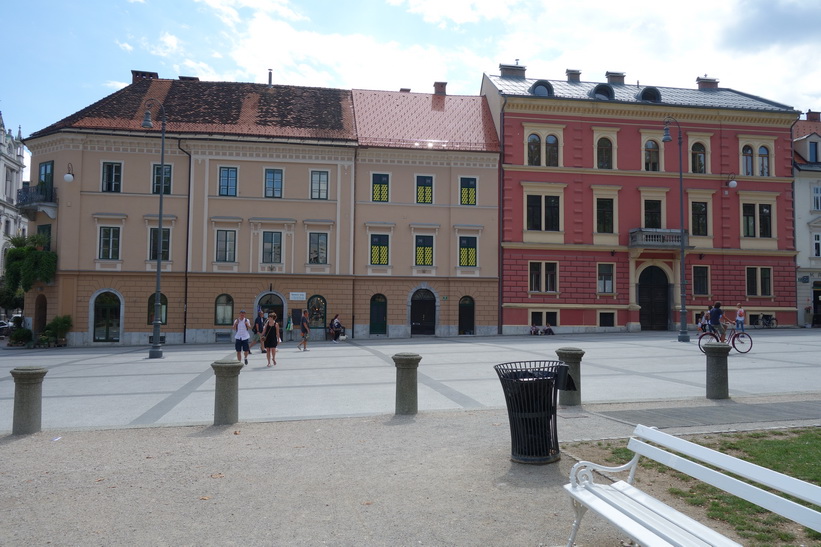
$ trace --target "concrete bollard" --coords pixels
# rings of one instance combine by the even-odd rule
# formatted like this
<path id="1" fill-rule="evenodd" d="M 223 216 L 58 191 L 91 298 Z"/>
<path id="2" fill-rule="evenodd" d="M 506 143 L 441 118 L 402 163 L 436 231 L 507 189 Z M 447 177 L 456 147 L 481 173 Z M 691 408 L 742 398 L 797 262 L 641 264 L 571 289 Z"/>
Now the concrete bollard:
<path id="1" fill-rule="evenodd" d="M 421 360 L 421 356 L 413 353 L 399 353 L 392 356 L 396 369 L 396 400 L 395 415 L 412 415 L 418 413 L 418 399 L 417 376 L 418 365 Z"/>
<path id="2" fill-rule="evenodd" d="M 12 435 L 20 435 L 31 434 L 41 431 L 42 409 L 42 384 L 48 369 L 37 367 L 17 367 L 10 371 L 15 383 L 15 388 Z"/>
<path id="3" fill-rule="evenodd" d="M 216 380 L 215 391 L 214 420 L 214 425 L 228 425 L 238 423 L 238 414 L 239 398 L 238 393 L 239 387 L 238 378 L 243 366 L 241 362 L 231 359 L 215 361 L 211 366 L 215 373 Z"/>
<path id="4" fill-rule="evenodd" d="M 730 351 L 730 345 L 725 343 L 711 342 L 705 344 L 704 348 L 706 356 L 706 397 L 709 399 L 725 399 L 729 398 L 727 357 Z"/>
<path id="5" fill-rule="evenodd" d="M 572 347 L 563 347 L 556 350 L 557 358 L 568 365 L 568 373 L 575 383 L 576 391 L 570 391 L 560 390 L 559 395 L 559 404 L 565 406 L 572 406 L 581 405 L 581 391 L 582 387 L 581 380 L 580 366 L 582 358 L 585 353 L 583 349 Z"/>

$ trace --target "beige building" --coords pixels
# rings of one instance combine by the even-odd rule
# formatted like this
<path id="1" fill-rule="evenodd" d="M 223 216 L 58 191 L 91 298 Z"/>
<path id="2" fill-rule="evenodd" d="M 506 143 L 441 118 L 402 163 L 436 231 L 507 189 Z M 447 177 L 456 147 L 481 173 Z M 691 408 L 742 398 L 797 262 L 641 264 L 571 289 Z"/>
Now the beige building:
<path id="1" fill-rule="evenodd" d="M 201 82 L 195 78 L 159 79 L 156 73 L 133 71 L 133 84 L 33 135 L 25 141 L 32 153 L 32 172 L 39 168 L 53 173 L 49 192 L 34 192 L 33 196 L 51 195 L 21 204 L 33 220 L 29 230 L 51 231 L 52 247 L 58 254 L 58 274 L 53 284 L 36 286 L 26 296 L 26 314 L 32 316 L 35 330 L 56 315 L 70 314 L 75 324 L 68 341 L 73 345 L 109 344 L 148 345 L 152 330 L 158 247 L 161 247 L 162 334 L 167 343 L 210 343 L 227 336 L 238 310 L 274 310 L 282 320 L 309 308 L 312 326 L 320 332 L 336 312 L 356 336 L 380 335 L 370 319 L 385 309 L 386 336 L 408 336 L 419 289 L 427 289 L 435 296 L 435 333 L 445 336 L 459 332 L 458 305 L 464 295 L 473 298 L 477 320 L 470 332 L 495 331 L 496 317 L 478 318 L 486 310 L 497 310 L 496 233 L 495 195 L 497 146 L 494 138 L 479 149 L 447 150 L 359 146 L 352 91 L 243 83 Z M 425 225 L 424 232 L 437 232 L 434 265 L 424 273 L 411 265 L 411 224 Z M 416 172 L 435 176 L 435 213 L 412 206 L 409 184 Z M 374 211 L 370 182 L 375 171 L 389 171 L 396 206 Z M 458 236 L 476 234 L 475 249 L 481 259 L 471 266 L 457 266 Z M 464 208 L 453 203 L 460 177 L 476 178 L 478 202 Z M 372 235 L 388 235 L 388 264 L 372 251 Z M 481 126 L 486 109 L 480 97 L 463 98 L 479 106 L 474 123 Z M 395 118 L 395 106 L 384 102 L 376 118 Z M 156 245 L 161 191 L 163 191 L 162 245 Z M 164 155 L 160 154 L 162 119 L 166 120 Z M 154 128 L 143 128 L 145 110 L 149 110 Z M 447 140 L 447 135 L 425 135 L 426 140 Z M 430 106 L 433 95 L 407 94 L 425 98 Z M 63 177 L 71 165 L 71 183 Z M 489 216 L 477 221 L 477 211 Z"/>

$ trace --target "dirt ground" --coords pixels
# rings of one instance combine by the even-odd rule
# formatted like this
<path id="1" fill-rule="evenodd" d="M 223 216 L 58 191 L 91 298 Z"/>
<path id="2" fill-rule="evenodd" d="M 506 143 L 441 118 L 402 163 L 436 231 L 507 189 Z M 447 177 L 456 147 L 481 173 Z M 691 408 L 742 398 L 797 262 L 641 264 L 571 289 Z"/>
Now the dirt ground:
<path id="1" fill-rule="evenodd" d="M 707 507 L 690 505 L 682 498 L 671 493 L 671 489 L 689 490 L 692 486 L 693 481 L 688 482 L 676 477 L 673 473 L 661 471 L 657 466 L 649 467 L 640 464 L 634 483 L 637 487 L 661 501 L 743 545 L 753 545 L 748 538 L 742 538 L 730 524 L 707 517 Z M 612 452 L 613 448 L 627 448 L 627 439 L 620 440 L 596 441 L 562 444 L 561 448 L 563 455 L 579 461 L 589 461 L 603 465 L 616 466 L 623 462 L 615 460 Z M 808 537 L 803 526 L 790 521 L 782 524 L 784 530 L 795 534 L 796 541 L 776 545 L 819 546 L 821 542 Z M 721 434 L 681 436 L 687 440 L 713 448 Z M 773 430 L 768 438 L 776 437 L 784 439 L 788 432 Z M 614 474 L 609 477 L 618 480 L 626 480 L 627 472 L 619 474 Z M 608 480 L 600 475 L 602 481 Z"/>

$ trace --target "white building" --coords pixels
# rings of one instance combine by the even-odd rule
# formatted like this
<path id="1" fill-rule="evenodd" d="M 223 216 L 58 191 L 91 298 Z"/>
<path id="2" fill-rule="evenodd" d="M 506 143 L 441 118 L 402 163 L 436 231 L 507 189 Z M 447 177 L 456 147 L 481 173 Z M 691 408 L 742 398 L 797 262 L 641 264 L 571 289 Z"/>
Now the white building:
<path id="1" fill-rule="evenodd" d="M 795 204 L 795 235 L 797 254 L 796 260 L 797 272 L 797 303 L 799 311 L 799 319 L 803 318 L 804 325 L 821 326 L 821 157 L 818 152 L 821 147 L 821 120 L 818 112 L 807 111 L 806 119 L 797 121 L 793 129 L 794 148 Z"/>
<path id="2" fill-rule="evenodd" d="M 25 234 L 27 222 L 20 215 L 16 205 L 18 191 L 23 187 L 24 153 L 21 131 L 19 127 L 17 137 L 13 136 L 11 129 L 6 130 L 2 114 L 0 113 L 0 170 L 3 175 L 3 186 L 0 192 L 0 229 L 2 236 L 0 243 L 0 271 L 4 270 L 4 263 L 5 251 L 10 245 L 6 238 L 13 235 Z"/>

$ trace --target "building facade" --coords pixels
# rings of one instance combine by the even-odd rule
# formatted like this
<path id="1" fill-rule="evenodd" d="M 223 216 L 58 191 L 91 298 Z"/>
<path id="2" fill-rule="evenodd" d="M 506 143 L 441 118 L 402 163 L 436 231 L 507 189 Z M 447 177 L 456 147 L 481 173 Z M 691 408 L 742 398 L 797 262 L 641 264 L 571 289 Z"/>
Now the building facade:
<path id="1" fill-rule="evenodd" d="M 624 73 L 607 72 L 605 82 L 582 82 L 579 71 L 567 70 L 567 80 L 528 79 L 524 65 L 500 65 L 500 75 L 483 77 L 482 91 L 494 115 L 503 151 L 500 204 L 501 242 L 500 268 L 503 333 L 526 334 L 532 325 L 556 324 L 561 332 L 676 330 L 681 307 L 681 283 L 685 283 L 686 321 L 690 329 L 712 302 L 721 301 L 729 311 L 741 303 L 754 323 L 763 314 L 777 314 L 781 324 L 796 324 L 791 147 L 790 127 L 799 114 L 790 107 L 720 87 L 715 79 L 698 78 L 698 89 L 666 88 L 625 84 Z M 683 236 L 685 280 L 680 279 Z"/>
<path id="2" fill-rule="evenodd" d="M 226 338 L 239 309 L 275 311 L 283 325 L 307 308 L 313 330 L 319 335 L 336 312 L 355 335 L 407 336 L 413 333 L 414 300 L 434 296 L 433 330 L 438 334 L 459 333 L 458 302 L 469 295 L 479 310 L 487 305 L 483 283 L 497 286 L 495 259 L 483 262 L 483 273 L 463 281 L 449 255 L 449 238 L 461 216 L 451 208 L 449 188 L 461 176 L 495 180 L 496 162 L 486 150 L 417 150 L 402 146 L 359 146 L 352 91 L 245 83 L 201 82 L 197 78 L 160 79 L 156 73 L 132 71 L 133 84 L 28 137 L 34 168 L 53 175 L 23 203 L 34 230 L 49 232 L 59 261 L 55 282 L 37 286 L 26 295 L 26 311 L 32 310 L 34 326 L 59 315 L 72 315 L 74 325 L 69 344 L 150 344 L 153 323 L 157 259 L 160 252 L 162 336 L 166 343 L 209 343 Z M 417 216 L 420 224 L 440 225 L 433 275 L 423 276 L 412 268 L 408 233 Z M 410 200 L 414 174 L 423 172 L 434 178 L 438 212 L 429 218 Z M 392 195 L 400 212 L 368 211 L 374 204 L 373 173 L 392 176 Z M 375 118 L 391 118 L 391 103 L 367 105 Z M 445 140 L 434 127 L 422 136 L 407 131 L 403 139 Z M 372 235 L 389 236 L 386 265 L 380 247 L 371 241 Z M 471 123 L 482 124 L 481 109 L 473 111 Z M 154 128 L 143 127 L 147 109 Z M 424 97 L 430 111 L 432 94 L 412 94 Z M 72 182 L 61 174 L 72 165 Z M 163 199 L 162 227 L 158 206 L 161 191 Z M 487 230 L 495 230 L 495 210 Z M 384 323 L 374 332 L 373 317 Z M 495 134 L 491 143 L 482 146 L 493 152 Z M 495 327 L 497 321 L 475 323 Z"/>
<path id="3" fill-rule="evenodd" d="M 21 216 L 17 207 L 17 194 L 27 183 L 23 180 L 25 165 L 24 147 L 20 127 L 16 137 L 12 133 L 11 129 L 6 129 L 2 114 L 0 112 L 0 171 L 3 177 L 3 186 L 0 195 L 0 231 L 3 237 L 0 243 L 0 272 L 4 271 L 5 264 L 4 259 L 6 250 L 11 245 L 5 238 L 20 235 L 26 236 L 27 220 Z"/>
<path id="4" fill-rule="evenodd" d="M 821 327 L 821 158 L 818 153 L 821 148 L 821 119 L 818 112 L 808 111 L 805 119 L 797 121 L 793 129 L 794 142 L 795 198 L 795 228 L 797 252 L 797 305 L 800 323 L 807 326 Z"/>

